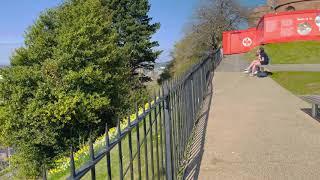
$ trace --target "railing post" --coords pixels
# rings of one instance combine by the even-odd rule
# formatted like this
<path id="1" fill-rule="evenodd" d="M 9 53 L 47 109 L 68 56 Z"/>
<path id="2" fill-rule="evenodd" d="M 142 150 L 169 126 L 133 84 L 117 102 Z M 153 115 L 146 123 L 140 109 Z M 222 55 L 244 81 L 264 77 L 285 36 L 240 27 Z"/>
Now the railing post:
<path id="1" fill-rule="evenodd" d="M 165 151 L 166 159 L 166 179 L 169 180 L 173 180 L 174 178 L 174 174 L 172 154 L 172 146 L 171 121 L 170 102 L 170 91 L 167 85 L 166 87 L 166 91 L 167 93 L 164 92 L 164 88 L 163 90 L 164 94 L 165 101 L 164 99 L 165 107 L 164 117 L 165 135 L 165 145 L 166 153 Z"/>
<path id="2" fill-rule="evenodd" d="M 312 107 L 312 117 L 317 117 L 318 113 L 319 107 L 317 104 L 313 104 Z"/>
<path id="3" fill-rule="evenodd" d="M 93 162 L 95 159 L 94 152 L 94 148 L 91 134 L 90 133 L 89 142 L 89 148 L 90 160 Z M 91 171 L 91 179 L 94 180 L 96 179 L 95 166 L 92 166 Z"/>
<path id="4" fill-rule="evenodd" d="M 109 130 L 107 122 L 106 124 L 105 133 L 106 149 L 106 154 L 107 166 L 107 170 L 108 174 L 107 175 L 107 179 L 110 180 L 112 179 L 111 164 L 110 150 L 109 149 L 110 143 Z"/>
<path id="5" fill-rule="evenodd" d="M 46 167 L 47 166 L 43 165 L 43 180 L 47 180 L 47 172 Z"/>
<path id="6" fill-rule="evenodd" d="M 70 179 L 74 179 L 76 175 L 75 165 L 74 158 L 74 154 L 73 150 L 74 152 L 73 146 L 71 146 L 70 159 L 70 170 L 71 176 L 70 174 Z"/>

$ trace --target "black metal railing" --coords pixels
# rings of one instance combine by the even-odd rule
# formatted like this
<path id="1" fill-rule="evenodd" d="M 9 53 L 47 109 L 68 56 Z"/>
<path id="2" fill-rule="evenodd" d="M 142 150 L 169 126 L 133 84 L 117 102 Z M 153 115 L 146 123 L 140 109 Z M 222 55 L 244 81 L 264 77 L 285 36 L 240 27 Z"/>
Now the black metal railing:
<path id="1" fill-rule="evenodd" d="M 220 62 L 221 58 L 219 49 L 212 55 L 206 58 L 192 68 L 183 76 L 164 83 L 159 93 L 154 96 L 153 100 L 148 102 L 148 107 L 143 106 L 143 112 L 139 113 L 138 104 L 136 111 L 136 119 L 127 118 L 127 123 L 126 127 L 120 127 L 120 121 L 118 121 L 116 137 L 110 137 L 108 125 L 106 126 L 105 143 L 104 147 L 96 153 L 91 139 L 89 143 L 89 154 L 90 158 L 86 164 L 76 167 L 73 149 L 70 155 L 70 175 L 67 179 L 97 179 L 101 178 L 114 179 L 164 179 L 171 180 L 180 179 L 183 172 L 183 168 L 186 163 L 185 158 L 187 146 L 190 140 L 196 120 L 213 75 L 214 67 Z M 46 179 L 46 173 L 44 173 L 44 179 Z"/>

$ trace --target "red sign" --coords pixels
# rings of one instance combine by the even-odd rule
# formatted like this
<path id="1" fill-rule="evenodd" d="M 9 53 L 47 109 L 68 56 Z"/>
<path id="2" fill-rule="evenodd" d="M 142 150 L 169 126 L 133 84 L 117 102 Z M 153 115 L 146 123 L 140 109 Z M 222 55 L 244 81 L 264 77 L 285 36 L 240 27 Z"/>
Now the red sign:
<path id="1" fill-rule="evenodd" d="M 232 31 L 224 32 L 223 35 L 223 44 L 224 54 L 231 54 L 247 52 L 249 51 L 256 46 L 256 29 L 254 28 L 251 29 L 238 31 Z"/>
<path id="2" fill-rule="evenodd" d="M 268 14 L 262 17 L 257 27 L 246 30 L 238 31 L 232 31 L 224 32 L 223 37 L 223 46 L 225 54 L 233 54 L 247 52 L 256 46 L 263 44 L 273 43 L 280 42 L 287 42 L 301 40 L 320 40 L 320 10 L 308 10 L 304 11 L 300 11 L 286 12 L 274 14 Z"/>

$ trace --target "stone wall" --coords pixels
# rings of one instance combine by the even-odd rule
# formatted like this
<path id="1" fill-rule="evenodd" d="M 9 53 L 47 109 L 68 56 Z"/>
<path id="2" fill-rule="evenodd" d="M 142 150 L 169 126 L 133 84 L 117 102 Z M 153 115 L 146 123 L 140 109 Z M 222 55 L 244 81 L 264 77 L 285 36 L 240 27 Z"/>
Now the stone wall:
<path id="1" fill-rule="evenodd" d="M 267 0 L 267 1 L 266 5 L 258 7 L 252 10 L 251 14 L 249 18 L 249 26 L 251 27 L 255 27 L 259 21 L 260 18 L 265 14 L 275 12 L 281 12 L 299 10 L 318 9 L 320 9 L 320 0 Z"/>
<path id="2" fill-rule="evenodd" d="M 295 0 L 296 1 L 290 0 L 292 1 L 286 0 L 282 0 L 282 3 L 278 3 L 275 10 L 277 12 L 282 12 L 290 10 L 299 10 L 316 9 L 320 9 L 320 0 L 306 0 L 302 1 L 302 0 L 299 1 Z M 293 8 L 295 9 L 292 9 Z"/>

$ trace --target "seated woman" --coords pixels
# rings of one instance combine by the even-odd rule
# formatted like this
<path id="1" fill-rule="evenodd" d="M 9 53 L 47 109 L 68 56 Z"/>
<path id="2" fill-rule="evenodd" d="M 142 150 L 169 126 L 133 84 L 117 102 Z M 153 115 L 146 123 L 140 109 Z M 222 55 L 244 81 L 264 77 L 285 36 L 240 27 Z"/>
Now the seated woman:
<path id="1" fill-rule="evenodd" d="M 262 65 L 267 65 L 269 63 L 269 59 L 267 54 L 265 52 L 263 47 L 260 47 L 257 51 L 256 57 L 257 55 L 258 59 L 253 61 L 248 68 L 246 68 L 244 72 L 247 73 L 251 73 L 252 76 L 257 74 L 258 72 L 258 68 Z"/>

